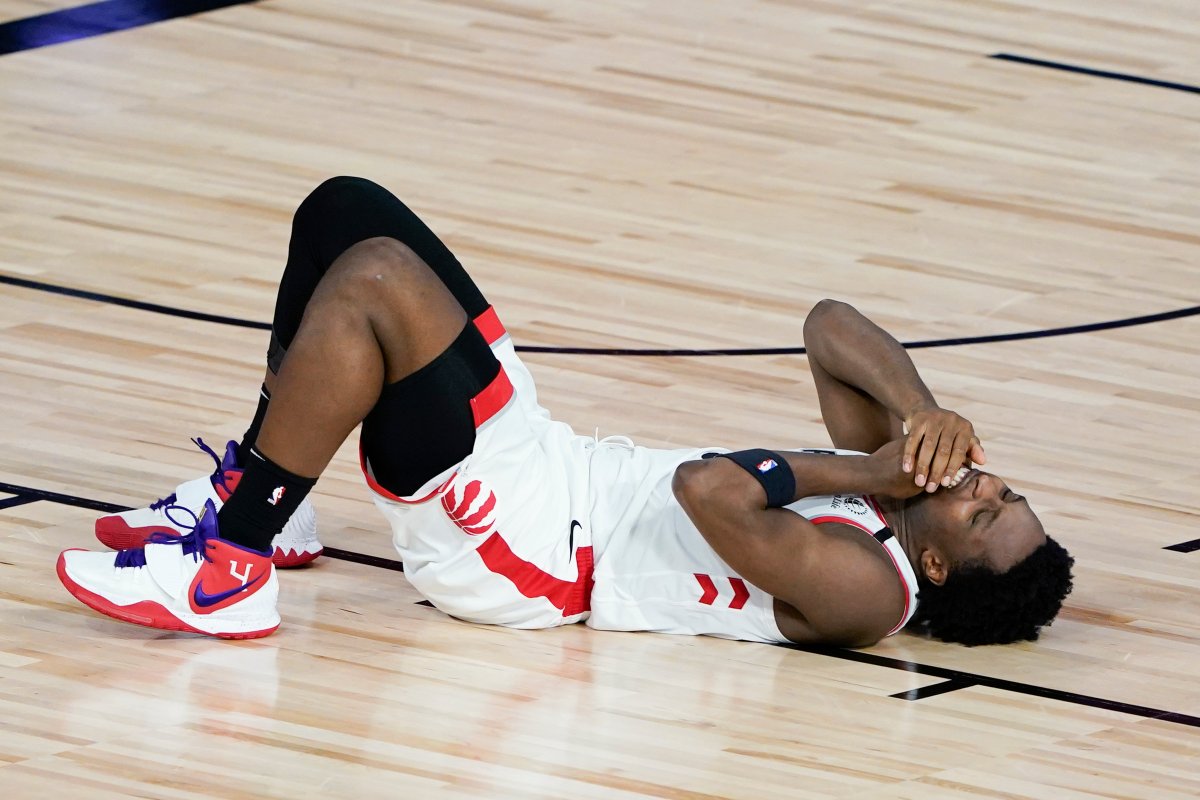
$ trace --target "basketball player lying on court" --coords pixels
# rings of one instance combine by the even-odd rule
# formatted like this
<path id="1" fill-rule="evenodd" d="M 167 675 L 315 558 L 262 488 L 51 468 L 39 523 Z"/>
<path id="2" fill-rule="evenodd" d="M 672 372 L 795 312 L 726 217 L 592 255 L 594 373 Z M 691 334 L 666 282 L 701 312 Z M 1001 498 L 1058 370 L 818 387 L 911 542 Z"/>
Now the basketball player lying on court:
<path id="1" fill-rule="evenodd" d="M 361 423 L 360 460 L 376 504 L 390 522 L 408 579 L 436 608 L 464 620 L 523 628 L 549 627 L 583 621 L 594 628 L 712 635 L 736 639 L 868 646 L 912 623 L 943 639 L 976 644 L 1032 639 L 1055 616 L 1071 586 L 1071 557 L 1046 534 L 1027 502 L 996 476 L 969 467 L 986 459 L 970 422 L 938 406 L 899 343 L 848 305 L 824 300 L 809 313 L 803 330 L 825 422 L 837 450 L 729 452 L 718 447 L 660 450 L 578 435 L 539 406 L 533 382 L 496 315 L 455 257 L 407 207 L 375 183 L 345 176 L 323 183 L 298 208 L 275 311 L 266 377 L 257 414 L 240 444 L 230 442 L 214 474 L 181 485 L 174 494 L 144 509 L 100 519 L 96 534 L 119 553 L 66 550 L 57 571 L 68 591 L 91 608 L 126 622 L 231 638 L 264 637 L 279 626 L 274 558 L 283 565 L 304 562 L 320 552 L 307 494 L 344 439 Z"/>

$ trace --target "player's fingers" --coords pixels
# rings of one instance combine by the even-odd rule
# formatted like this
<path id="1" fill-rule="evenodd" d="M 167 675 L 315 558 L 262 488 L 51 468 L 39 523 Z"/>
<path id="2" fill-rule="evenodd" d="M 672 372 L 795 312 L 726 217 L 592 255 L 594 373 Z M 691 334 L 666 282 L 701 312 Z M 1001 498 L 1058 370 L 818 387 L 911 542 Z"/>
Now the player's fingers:
<path id="1" fill-rule="evenodd" d="M 970 460 L 975 464 L 986 464 L 986 455 L 982 445 L 978 437 L 972 437 L 969 453 Z"/>
<path id="2" fill-rule="evenodd" d="M 915 483 L 920 486 L 926 486 L 930 473 L 930 468 L 938 446 L 938 435 L 940 431 L 924 434 L 914 465 Z"/>
<path id="3" fill-rule="evenodd" d="M 939 482 L 941 486 L 949 486 L 956 473 L 965 463 L 970 445 L 975 439 L 962 433 L 956 435 L 951 453 L 944 472 Z"/>
<path id="4" fill-rule="evenodd" d="M 926 487 L 927 491 L 933 492 L 940 485 L 953 453 L 955 438 L 949 431 L 943 431 L 930 466 Z"/>
<path id="5" fill-rule="evenodd" d="M 918 430 L 910 431 L 905 441 L 902 462 L 902 468 L 904 472 L 909 473 L 913 472 L 915 454 L 922 438 L 922 430 Z"/>

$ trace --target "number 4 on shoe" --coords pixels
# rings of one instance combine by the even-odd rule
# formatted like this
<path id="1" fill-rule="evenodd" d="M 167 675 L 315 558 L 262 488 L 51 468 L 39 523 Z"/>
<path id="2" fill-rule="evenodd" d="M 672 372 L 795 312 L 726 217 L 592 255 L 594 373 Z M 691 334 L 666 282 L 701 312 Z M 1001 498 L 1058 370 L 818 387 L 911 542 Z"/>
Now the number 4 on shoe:
<path id="1" fill-rule="evenodd" d="M 258 638 L 272 633 L 281 622 L 277 609 L 278 583 L 270 552 L 254 551 L 221 538 L 217 526 L 217 514 L 214 502 L 207 500 L 192 530 L 183 534 L 155 533 L 144 546 L 112 552 L 69 550 L 61 552 L 56 569 L 61 582 L 74 597 L 93 609 L 116 619 L 158 629 L 186 631 L 224 638 Z"/>
<path id="2" fill-rule="evenodd" d="M 98 540 L 112 549 L 140 548 L 155 533 L 178 534 L 190 529 L 206 501 L 212 501 L 218 511 L 241 480 L 242 470 L 237 461 L 237 443 L 231 440 L 227 444 L 224 459 L 220 459 L 213 450 L 198 438 L 192 441 L 216 461 L 216 470 L 211 474 L 181 483 L 172 494 L 145 507 L 102 517 L 96 520 L 95 531 Z M 286 568 L 301 566 L 320 556 L 323 549 L 317 537 L 315 511 L 306 497 L 273 542 L 273 560 L 276 566 Z"/>

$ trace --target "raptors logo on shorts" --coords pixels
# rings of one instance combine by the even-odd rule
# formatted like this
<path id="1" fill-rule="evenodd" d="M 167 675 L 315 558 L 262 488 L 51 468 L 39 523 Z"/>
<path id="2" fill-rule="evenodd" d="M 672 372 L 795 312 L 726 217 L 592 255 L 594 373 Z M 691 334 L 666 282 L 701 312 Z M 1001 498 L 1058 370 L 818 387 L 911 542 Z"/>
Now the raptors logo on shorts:
<path id="1" fill-rule="evenodd" d="M 441 503 L 450 520 L 465 533 L 475 536 L 488 532 L 495 522 L 496 494 L 490 490 L 485 491 L 480 481 L 472 480 L 463 487 L 461 498 L 456 491 L 457 487 L 452 484 L 442 497 Z"/>

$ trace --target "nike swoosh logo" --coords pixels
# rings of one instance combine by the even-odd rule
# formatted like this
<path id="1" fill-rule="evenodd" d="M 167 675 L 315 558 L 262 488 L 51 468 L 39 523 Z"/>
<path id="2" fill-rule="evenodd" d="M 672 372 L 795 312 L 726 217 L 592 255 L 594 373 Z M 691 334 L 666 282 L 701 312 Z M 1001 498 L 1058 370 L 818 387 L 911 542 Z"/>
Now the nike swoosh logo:
<path id="1" fill-rule="evenodd" d="M 576 520 L 572 520 L 570 526 L 569 543 L 570 559 L 573 559 L 574 555 L 574 545 L 573 547 L 575 527 L 579 527 L 582 531 L 582 525 Z"/>
<path id="2" fill-rule="evenodd" d="M 243 585 L 230 590 L 213 595 L 208 594 L 203 591 L 202 583 L 197 584 L 193 593 L 193 599 L 196 605 L 200 607 L 209 607 L 218 603 L 248 589 L 260 580 L 264 576 L 261 574 L 251 581 Z"/>

